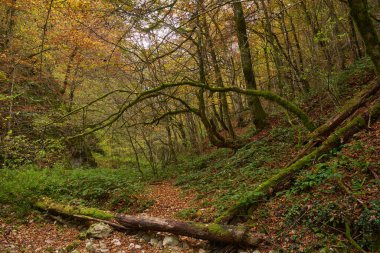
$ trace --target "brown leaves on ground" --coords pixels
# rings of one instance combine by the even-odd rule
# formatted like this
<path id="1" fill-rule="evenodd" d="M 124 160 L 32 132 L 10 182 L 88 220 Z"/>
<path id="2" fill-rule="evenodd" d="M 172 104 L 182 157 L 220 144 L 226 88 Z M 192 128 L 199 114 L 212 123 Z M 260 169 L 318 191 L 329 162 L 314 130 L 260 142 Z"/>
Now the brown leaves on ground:
<path id="1" fill-rule="evenodd" d="M 85 224 L 79 224 L 79 226 L 61 224 L 53 220 L 35 221 L 32 216 L 27 223 L 22 225 L 8 224 L 0 219 L 0 252 L 25 252 L 29 253 L 42 252 L 63 252 L 71 252 L 74 248 L 80 252 L 87 252 L 85 245 L 85 240 L 78 240 L 81 230 Z M 179 211 L 190 207 L 193 196 L 184 194 L 180 189 L 176 187 L 170 182 L 164 181 L 150 186 L 151 188 L 148 194 L 148 198 L 154 201 L 153 205 L 142 213 L 145 215 L 167 218 L 175 218 L 175 214 Z M 114 231 L 110 237 L 100 240 L 96 240 L 97 244 L 100 242 L 106 246 L 110 253 L 125 252 L 136 252 L 154 253 L 164 251 L 162 249 L 152 246 L 138 235 L 127 235 L 124 233 Z M 188 238 L 183 238 L 190 245 L 198 246 L 201 242 L 199 240 L 195 240 Z M 140 245 L 142 249 L 127 249 L 131 244 Z"/>
<path id="2" fill-rule="evenodd" d="M 181 210 L 186 209 L 191 207 L 191 202 L 195 197 L 191 194 L 184 194 L 179 188 L 174 186 L 171 182 L 165 181 L 151 186 L 151 190 L 148 195 L 148 198 L 153 200 L 156 202 L 142 213 L 146 215 L 163 218 L 174 218 L 176 213 Z"/>

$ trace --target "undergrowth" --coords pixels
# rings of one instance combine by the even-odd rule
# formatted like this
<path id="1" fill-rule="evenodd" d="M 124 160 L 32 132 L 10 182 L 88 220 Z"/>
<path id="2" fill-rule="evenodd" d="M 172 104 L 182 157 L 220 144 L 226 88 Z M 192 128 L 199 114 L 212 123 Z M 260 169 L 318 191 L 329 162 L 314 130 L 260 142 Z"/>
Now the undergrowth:
<path id="1" fill-rule="evenodd" d="M 191 189 L 197 191 L 197 196 L 196 201 L 201 201 L 203 208 L 210 208 L 214 210 L 214 215 L 218 215 L 227 208 L 244 196 L 246 192 L 276 173 L 280 167 L 279 163 L 295 150 L 295 144 L 299 141 L 293 136 L 297 136 L 298 127 L 293 126 L 291 127 L 275 128 L 269 131 L 267 135 L 245 146 L 234 154 L 230 153 L 228 150 L 220 149 L 212 153 L 204 155 L 186 162 L 181 165 L 187 171 L 178 177 L 176 184 L 186 189 Z"/>
<path id="2" fill-rule="evenodd" d="M 70 204 L 92 206 L 100 208 L 115 209 L 120 209 L 137 208 L 142 207 L 146 204 L 143 199 L 138 199 L 136 196 L 142 192 L 145 184 L 139 180 L 139 176 L 135 170 L 121 169 L 108 169 L 104 168 L 88 169 L 84 168 L 78 169 L 64 169 L 57 167 L 50 169 L 42 169 L 32 166 L 23 169 L 13 170 L 1 169 L 0 186 L 0 215 L 8 215 L 12 213 L 22 216 L 26 214 L 32 210 L 34 202 L 42 197 L 47 197 Z"/>
<path id="3" fill-rule="evenodd" d="M 277 195 L 278 199 L 272 201 L 253 214 L 254 218 L 263 208 L 267 209 L 275 207 L 278 223 L 283 223 L 283 228 L 278 228 L 281 236 L 288 235 L 288 228 L 296 229 L 305 228 L 312 232 L 313 236 L 318 239 L 313 242 L 299 241 L 300 245 L 309 243 L 307 252 L 313 252 L 317 250 L 327 250 L 327 252 L 348 252 L 352 246 L 345 236 L 346 223 L 350 228 L 352 236 L 361 247 L 371 252 L 376 252 L 380 245 L 380 203 L 379 199 L 380 185 L 376 176 L 380 168 L 378 160 L 379 151 L 376 143 L 365 142 L 360 140 L 356 140 L 342 147 L 342 150 L 338 152 L 334 158 L 326 162 L 320 162 L 298 177 L 290 189 Z"/>

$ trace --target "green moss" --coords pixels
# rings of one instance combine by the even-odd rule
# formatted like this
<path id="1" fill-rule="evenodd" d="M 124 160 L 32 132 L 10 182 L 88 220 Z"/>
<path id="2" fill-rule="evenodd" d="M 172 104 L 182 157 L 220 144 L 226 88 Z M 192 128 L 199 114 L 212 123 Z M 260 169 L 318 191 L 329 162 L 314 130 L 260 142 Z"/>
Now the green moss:
<path id="1" fill-rule="evenodd" d="M 109 220 L 115 217 L 111 214 L 106 212 L 95 208 L 90 208 L 79 206 L 74 206 L 64 205 L 59 203 L 53 202 L 51 199 L 45 198 L 35 203 L 35 206 L 38 208 L 49 211 L 52 211 L 68 215 L 76 215 L 87 216 L 99 219 L 108 220 Z"/>
<path id="2" fill-rule="evenodd" d="M 0 71 L 0 84 L 2 82 L 6 82 L 8 79 L 6 73 L 5 73 L 2 71 Z"/>
<path id="3" fill-rule="evenodd" d="M 207 226 L 207 228 L 208 230 L 213 233 L 218 235 L 225 236 L 229 235 L 231 233 L 228 230 L 221 225 L 213 223 L 212 223 Z"/>
<path id="4" fill-rule="evenodd" d="M 245 213 L 249 207 L 256 204 L 260 200 L 264 197 L 270 194 L 274 188 L 282 182 L 286 180 L 309 164 L 313 159 L 319 156 L 328 150 L 335 145 L 340 142 L 340 140 L 345 134 L 353 129 L 357 128 L 359 129 L 365 126 L 366 120 L 361 116 L 357 116 L 346 124 L 344 127 L 338 129 L 325 140 L 321 146 L 314 150 L 309 154 L 303 157 L 291 165 L 281 170 L 275 175 L 262 183 L 253 191 L 249 193 L 241 200 L 236 205 L 229 209 L 216 219 L 215 222 L 220 223 L 233 216 L 241 212 Z M 372 116 L 376 118 L 380 115 L 380 105 L 374 105 L 370 111 Z"/>
<path id="5" fill-rule="evenodd" d="M 196 228 L 204 231 L 208 231 L 213 234 L 221 236 L 229 236 L 230 234 L 230 233 L 227 228 L 222 225 L 214 223 L 207 224 L 199 223 L 192 223 Z"/>

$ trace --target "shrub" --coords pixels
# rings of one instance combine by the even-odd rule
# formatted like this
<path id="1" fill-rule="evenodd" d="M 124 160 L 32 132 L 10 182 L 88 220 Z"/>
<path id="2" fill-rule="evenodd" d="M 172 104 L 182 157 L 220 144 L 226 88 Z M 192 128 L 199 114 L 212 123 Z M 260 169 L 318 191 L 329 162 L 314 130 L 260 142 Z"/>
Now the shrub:
<path id="1" fill-rule="evenodd" d="M 141 192 L 144 184 L 136 180 L 137 174 L 131 170 L 102 169 L 104 168 L 90 169 L 75 169 L 69 170 L 56 167 L 52 169 L 40 169 L 30 166 L 20 170 L 12 170 L 4 169 L 0 171 L 2 175 L 0 178 L 0 203 L 6 206 L 10 207 L 11 211 L 15 211 L 20 215 L 24 215 L 30 211 L 34 202 L 44 195 L 57 201 L 64 201 L 73 204 L 92 205 L 97 207 L 118 208 L 127 209 L 133 206 L 143 204 L 137 201 L 134 196 Z"/>

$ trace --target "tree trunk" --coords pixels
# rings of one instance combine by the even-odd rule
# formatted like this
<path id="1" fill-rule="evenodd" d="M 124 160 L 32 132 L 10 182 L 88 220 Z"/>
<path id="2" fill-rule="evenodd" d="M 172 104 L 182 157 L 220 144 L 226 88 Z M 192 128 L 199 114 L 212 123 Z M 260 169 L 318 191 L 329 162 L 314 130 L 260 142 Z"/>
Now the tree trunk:
<path id="1" fill-rule="evenodd" d="M 211 61 L 214 71 L 216 79 L 216 83 L 218 87 L 224 87 L 224 83 L 220 67 L 217 58 L 214 46 L 214 44 L 211 37 L 210 30 L 207 23 L 206 18 L 207 17 L 203 16 L 203 25 L 205 30 L 205 34 L 206 40 L 208 43 L 209 48 L 211 57 Z M 220 121 L 222 125 L 225 124 L 226 129 L 229 133 L 232 139 L 236 138 L 235 132 L 234 132 L 229 112 L 227 97 L 225 93 L 221 93 L 220 95 L 219 93 L 220 103 L 219 101 L 220 107 L 221 115 L 221 119 Z"/>
<path id="2" fill-rule="evenodd" d="M 297 173 L 308 165 L 314 160 L 334 147 L 349 139 L 351 136 L 367 126 L 370 122 L 373 123 L 380 117 L 380 99 L 376 99 L 372 104 L 368 110 L 359 114 L 350 120 L 342 127 L 333 132 L 320 146 L 316 147 L 298 160 L 282 169 L 275 175 L 266 181 L 262 183 L 252 191 L 248 192 L 246 196 L 242 199 L 234 206 L 225 211 L 221 216 L 216 219 L 216 223 L 229 223 L 234 219 L 244 217 L 249 213 L 249 209 L 254 208 L 264 199 L 283 189 L 286 186 L 288 186 L 290 181 L 294 178 Z"/>
<path id="3" fill-rule="evenodd" d="M 9 46 L 11 42 L 13 36 L 13 32 L 15 24 L 16 4 L 16 0 L 12 0 L 11 5 L 7 10 L 6 13 L 6 18 L 5 22 L 6 24 L 6 28 L 4 37 L 4 41 L 2 41 L 1 49 L 4 50 L 8 49 Z"/>
<path id="4" fill-rule="evenodd" d="M 372 62 L 374 63 L 377 75 L 380 76 L 380 43 L 379 39 L 377 35 L 376 29 L 371 19 L 370 15 L 368 11 L 368 4 L 367 0 L 349 0 L 350 14 L 355 22 L 360 33 L 365 43 L 366 49 L 367 54 L 371 57 Z"/>
<path id="5" fill-rule="evenodd" d="M 245 19 L 243 11 L 242 3 L 240 1 L 232 3 L 233 9 L 239 48 L 240 52 L 241 63 L 246 84 L 246 88 L 256 90 L 257 88 L 253 67 L 252 63 L 252 59 L 250 50 Z M 258 129 L 263 129 L 267 124 L 266 120 L 267 116 L 264 110 L 258 97 L 247 97 L 248 103 L 253 118 L 253 122 Z"/>
<path id="6" fill-rule="evenodd" d="M 60 204 L 48 199 L 43 199 L 35 203 L 35 207 L 39 209 L 72 217 L 88 220 L 94 220 L 106 223 L 119 230 L 135 231 L 138 230 L 164 232 L 169 232 L 178 235 L 188 236 L 194 238 L 212 241 L 227 244 L 235 244 L 252 247 L 257 245 L 264 241 L 263 235 L 249 233 L 249 227 L 221 225 L 213 223 L 207 224 L 203 223 L 179 221 L 172 219 L 164 219 L 153 217 L 143 216 L 117 215 L 94 208 L 89 208 L 77 206 L 72 206 Z M 114 222 L 115 218 L 118 223 Z"/>
<path id="7" fill-rule="evenodd" d="M 195 238 L 229 244 L 235 244 L 247 246 L 256 246 L 261 242 L 263 242 L 263 237 L 259 235 L 252 235 L 247 227 L 240 227 L 216 224 L 214 223 L 207 224 L 191 222 L 187 222 L 168 219 L 162 219 L 153 217 L 141 216 L 120 215 L 115 218 L 119 223 L 128 228 L 153 231 L 168 232 L 179 235 L 187 236 Z"/>

